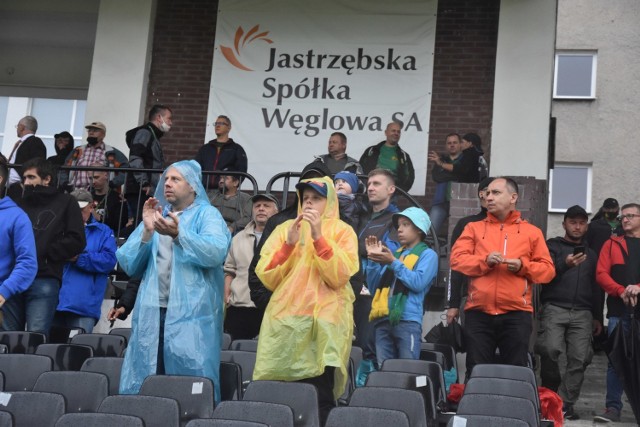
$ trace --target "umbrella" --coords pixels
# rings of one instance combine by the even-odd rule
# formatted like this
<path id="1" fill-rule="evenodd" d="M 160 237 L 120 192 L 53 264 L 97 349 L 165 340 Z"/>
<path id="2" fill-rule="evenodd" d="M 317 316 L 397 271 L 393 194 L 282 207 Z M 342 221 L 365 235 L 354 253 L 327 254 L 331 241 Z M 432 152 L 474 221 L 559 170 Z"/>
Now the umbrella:
<path id="1" fill-rule="evenodd" d="M 618 323 L 615 328 L 612 335 L 607 341 L 607 355 L 618 376 L 623 384 L 623 387 L 633 411 L 636 420 L 640 425 L 640 320 L 637 316 L 632 314 L 629 328 L 624 328 L 622 318 Z"/>

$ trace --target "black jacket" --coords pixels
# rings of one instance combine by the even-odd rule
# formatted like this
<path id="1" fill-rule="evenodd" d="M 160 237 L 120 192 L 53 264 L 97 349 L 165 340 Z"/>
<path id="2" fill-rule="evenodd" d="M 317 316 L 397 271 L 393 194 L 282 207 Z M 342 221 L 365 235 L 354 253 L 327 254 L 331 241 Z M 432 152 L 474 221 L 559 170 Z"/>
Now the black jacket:
<path id="1" fill-rule="evenodd" d="M 203 171 L 225 170 L 246 173 L 248 165 L 247 155 L 241 145 L 233 141 L 230 137 L 226 143 L 218 143 L 216 139 L 210 141 L 201 147 L 196 155 L 195 159 L 200 165 Z M 206 189 L 213 189 L 218 188 L 219 175 L 203 175 L 203 184 Z"/>
<path id="2" fill-rule="evenodd" d="M 64 165 L 66 160 L 68 156 L 74 149 L 75 144 L 73 139 L 65 148 L 59 149 L 57 145 L 54 144 L 55 146 L 56 155 L 48 158 L 47 160 L 57 167 Z"/>
<path id="3" fill-rule="evenodd" d="M 396 175 L 396 186 L 408 192 L 414 183 L 415 175 L 415 171 L 410 156 L 397 145 L 396 147 L 396 151 L 399 163 Z M 385 140 L 375 145 L 367 148 L 362 155 L 359 161 L 365 175 L 377 167 L 377 165 L 381 147 L 385 144 Z"/>
<path id="4" fill-rule="evenodd" d="M 548 240 L 547 245 L 556 270 L 556 277 L 548 284 L 541 286 L 541 301 L 543 305 L 549 303 L 563 308 L 581 310 L 590 310 L 595 319 L 602 321 L 603 313 L 603 308 L 600 302 L 599 289 L 595 279 L 595 275 L 598 258 L 595 252 L 587 247 L 587 259 L 581 264 L 575 267 L 569 267 L 566 263 L 567 256 L 572 254 L 575 247 L 579 245 L 568 241 L 561 237 L 557 237 Z"/>
<path id="5" fill-rule="evenodd" d="M 468 279 L 464 274 L 454 270 L 450 270 L 450 275 L 447 292 L 447 306 L 450 308 L 460 308 L 461 298 L 467 293 Z M 452 248 L 468 223 L 480 221 L 484 220 L 487 216 L 487 209 L 482 207 L 479 213 L 462 218 L 458 221 L 452 232 L 450 243 L 450 247 Z"/>
<path id="6" fill-rule="evenodd" d="M 250 264 L 248 272 L 248 282 L 250 290 L 250 295 L 252 300 L 258 309 L 264 312 L 272 294 L 262 283 L 255 272 L 256 267 L 260 259 L 260 253 L 263 246 L 267 239 L 277 226 L 290 219 L 296 219 L 298 207 L 298 200 L 297 195 L 294 199 L 294 203 L 280 212 L 274 215 L 267 221 L 260 241 L 254 252 L 254 256 Z"/>
<path id="7" fill-rule="evenodd" d="M 595 253 L 599 255 L 601 249 L 604 244 L 612 235 L 616 235 L 620 236 L 624 234 L 620 223 L 614 230 L 605 218 L 599 218 L 590 222 L 586 238 L 586 242 L 589 247 L 595 251 Z"/>
<path id="8" fill-rule="evenodd" d="M 146 124 L 130 130 L 126 134 L 126 142 L 130 149 L 129 160 L 129 166 L 132 168 L 157 169 L 164 169 L 164 156 L 160 140 L 164 134 L 163 132 L 150 122 Z M 159 179 L 159 174 L 155 174 L 140 172 L 127 175 L 125 193 L 128 194 L 138 193 L 140 188 L 149 185 L 154 192 Z"/>
<path id="9" fill-rule="evenodd" d="M 480 181 L 479 166 L 479 159 L 482 154 L 473 146 L 472 146 L 462 151 L 461 156 L 454 164 L 452 173 L 455 177 L 454 181 L 465 183 L 476 183 Z"/>
<path id="10" fill-rule="evenodd" d="M 75 199 L 68 194 L 59 192 L 54 186 L 24 186 L 22 197 L 15 201 L 27 214 L 32 223 L 35 239 L 38 263 L 38 269 L 37 278 L 52 277 L 61 280 L 64 266 L 67 260 L 81 253 L 86 245 L 84 224 L 79 206 Z"/>
<path id="11" fill-rule="evenodd" d="M 24 164 L 25 162 L 34 158 L 40 158 L 45 159 L 47 153 L 46 148 L 42 140 L 34 135 L 32 135 L 23 142 L 16 151 L 15 164 Z M 21 177 L 23 172 L 22 168 L 19 168 L 17 171 Z"/>

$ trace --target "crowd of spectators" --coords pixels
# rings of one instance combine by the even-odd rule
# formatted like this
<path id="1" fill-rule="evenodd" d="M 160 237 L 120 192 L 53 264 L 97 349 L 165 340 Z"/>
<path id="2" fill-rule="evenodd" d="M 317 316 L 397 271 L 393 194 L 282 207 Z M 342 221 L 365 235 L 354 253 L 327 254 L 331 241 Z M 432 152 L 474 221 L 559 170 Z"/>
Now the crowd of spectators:
<path id="1" fill-rule="evenodd" d="M 602 334 L 605 293 L 609 336 L 618 322 L 628 327 L 630 312 L 624 306 L 635 306 L 640 289 L 640 206 L 607 199 L 590 224 L 584 207 L 569 207 L 562 221 L 565 235 L 545 241 L 541 230 L 525 220 L 517 208 L 520 192 L 517 183 L 509 177 L 489 178 L 480 137 L 474 133 L 446 135 L 446 153 L 429 152 L 436 189 L 429 213 L 416 206 L 399 211 L 396 187 L 409 192 L 416 176 L 410 155 L 399 146 L 403 124 L 394 120 L 386 126 L 384 140 L 367 148 L 358 160 L 347 155 L 347 135 L 331 133 L 326 154 L 319 155 L 303 168 L 292 204 L 280 207 L 276 196 L 266 193 L 248 194 L 240 189 L 249 164 L 244 148 L 230 137 L 232 119 L 220 114 L 214 123 L 216 138 L 203 145 L 192 159 L 166 165 L 161 140 L 174 123 L 171 107 L 153 105 L 144 124 L 127 131 L 128 156 L 105 142 L 108 128 L 99 120 L 86 125 L 87 144 L 77 145 L 66 130 L 55 135 L 55 155 L 46 160 L 46 149 L 37 135 L 37 119 L 27 115 L 16 125 L 18 141 L 0 165 L 1 227 L 12 239 L 0 242 L 0 305 L 4 314 L 3 329 L 49 332 L 52 325 L 92 330 L 101 315 L 102 299 L 116 261 L 130 280 L 125 293 L 107 317 L 125 319 L 136 306 L 132 336 L 123 367 L 121 393 L 136 393 L 145 377 L 154 374 L 197 374 L 213 378 L 219 400 L 218 371 L 221 333 L 225 331 L 235 339 L 259 338 L 254 378 L 309 382 L 318 388 L 322 420 L 346 387 L 348 351 L 353 342 L 364 350 L 355 381 L 359 385 L 388 358 L 419 359 L 425 300 L 438 273 L 438 254 L 426 243 L 433 230 L 440 235 L 449 214 L 452 182 L 477 183 L 480 213 L 458 221 L 450 240 L 450 276 L 446 312 L 447 322 L 463 322 L 467 349 L 467 377 L 474 365 L 497 362 L 530 367 L 534 313 L 541 317 L 534 351 L 540 355 L 542 384 L 562 396 L 566 418 L 579 417 L 574 409 L 591 355 L 593 337 Z M 619 421 L 622 387 L 612 365 L 608 367 L 606 409 L 596 421 Z M 532 295 L 535 284 L 541 284 L 541 307 L 534 307 Z M 127 239 L 118 250 L 116 237 Z"/>

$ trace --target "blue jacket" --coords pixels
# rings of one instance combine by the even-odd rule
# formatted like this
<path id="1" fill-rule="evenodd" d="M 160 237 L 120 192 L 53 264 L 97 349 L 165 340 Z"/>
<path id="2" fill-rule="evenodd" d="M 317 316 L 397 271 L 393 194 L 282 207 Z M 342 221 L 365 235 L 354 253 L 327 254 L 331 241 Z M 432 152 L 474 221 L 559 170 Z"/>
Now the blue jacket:
<path id="1" fill-rule="evenodd" d="M 176 169 L 196 192 L 195 202 L 180 214 L 178 223 L 179 235 L 173 240 L 172 253 L 171 281 L 164 325 L 163 355 L 166 375 L 183 375 L 206 376 L 214 382 L 216 403 L 220 401 L 219 365 L 223 331 L 224 289 L 223 264 L 232 238 L 219 211 L 210 204 L 201 181 L 201 170 L 197 162 L 191 160 L 174 163 L 168 170 Z M 132 278 L 142 279 L 137 296 L 132 317 L 132 333 L 123 364 L 120 383 L 120 394 L 137 394 L 145 378 L 156 373 L 157 367 L 160 328 L 158 252 L 160 243 L 159 235 L 155 232 L 148 242 L 142 242 L 144 224 L 140 223 L 124 245 L 118 249 L 117 256 L 120 266 Z M 155 194 L 161 206 L 170 206 L 162 191 L 166 177 L 166 170 L 160 180 Z"/>
<path id="2" fill-rule="evenodd" d="M 111 228 L 104 224 L 97 222 L 91 217 L 85 228 L 85 233 L 87 245 L 76 261 L 65 263 L 57 311 L 71 312 L 83 316 L 99 319 L 107 281 L 108 274 L 112 271 L 116 263 L 116 242 Z"/>
<path id="3" fill-rule="evenodd" d="M 409 270 L 400 260 L 396 259 L 391 264 L 383 266 L 383 265 L 367 260 L 366 265 L 366 276 L 369 290 L 372 296 L 374 295 L 381 278 L 387 268 L 392 268 L 396 278 L 402 281 L 405 285 L 409 292 L 405 308 L 401 318 L 402 321 L 413 321 L 422 325 L 422 320 L 424 312 L 423 307 L 424 298 L 430 287 L 437 273 L 437 256 L 434 250 L 428 248 L 421 253 L 413 270 Z M 411 250 L 405 250 L 402 254 L 407 254 Z"/>
<path id="4" fill-rule="evenodd" d="M 32 283 L 36 275 L 38 267 L 32 224 L 25 212 L 21 209 L 8 197 L 5 197 L 0 200 L 0 238 L 0 295 L 7 299 L 17 293 L 25 291 Z"/>

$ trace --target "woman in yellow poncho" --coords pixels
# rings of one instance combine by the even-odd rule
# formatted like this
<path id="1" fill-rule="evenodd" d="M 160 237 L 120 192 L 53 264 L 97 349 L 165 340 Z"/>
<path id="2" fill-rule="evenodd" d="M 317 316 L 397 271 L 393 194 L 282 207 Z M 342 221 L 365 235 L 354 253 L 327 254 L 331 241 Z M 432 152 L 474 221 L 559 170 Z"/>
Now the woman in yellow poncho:
<path id="1" fill-rule="evenodd" d="M 303 180 L 296 186 L 300 202 L 297 218 L 286 222 L 277 227 L 264 244 L 256 272 L 262 282 L 273 294 L 266 309 L 260 332 L 254 380 L 306 381 L 318 387 L 322 420 L 344 390 L 347 378 L 347 364 L 351 347 L 353 327 L 353 307 L 354 295 L 348 279 L 358 271 L 357 237 L 351 227 L 339 219 L 338 201 L 331 179 L 325 177 Z"/>

